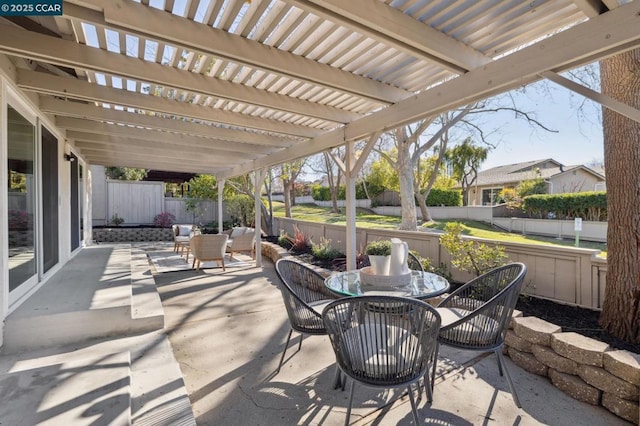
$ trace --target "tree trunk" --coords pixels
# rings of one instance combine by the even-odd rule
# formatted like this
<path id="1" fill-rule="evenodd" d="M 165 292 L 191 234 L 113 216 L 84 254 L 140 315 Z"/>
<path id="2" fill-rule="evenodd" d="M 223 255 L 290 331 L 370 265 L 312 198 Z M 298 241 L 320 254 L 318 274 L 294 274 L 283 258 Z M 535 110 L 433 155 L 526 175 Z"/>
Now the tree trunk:
<path id="1" fill-rule="evenodd" d="M 410 159 L 406 142 L 399 143 L 398 156 L 398 164 L 399 192 L 401 200 L 401 209 L 402 219 L 399 228 L 401 230 L 417 231 L 417 221 L 416 208 L 414 194 L 414 180 L 413 165 Z M 403 152 L 406 148 L 407 152 Z"/>
<path id="2" fill-rule="evenodd" d="M 289 180 L 287 179 L 282 179 L 283 183 L 283 190 L 285 209 L 285 217 L 290 218 L 291 218 L 291 189 L 290 191 L 291 184 Z"/>
<path id="3" fill-rule="evenodd" d="M 462 200 L 463 206 L 467 206 L 468 204 L 469 188 L 465 187 L 463 187 L 462 192 Z"/>
<path id="4" fill-rule="evenodd" d="M 608 251 L 607 260 L 608 266 L 605 299 L 600 320 L 602 327 L 612 334 L 630 343 L 640 343 L 640 159 L 640 124 L 617 113 L 603 107 L 604 158 L 607 181 L 608 227 L 607 244 Z M 602 92 L 635 108 L 640 108 L 640 48 L 601 61 L 600 66 Z"/>
<path id="5" fill-rule="evenodd" d="M 423 223 L 427 223 L 432 221 L 429 211 L 426 204 L 426 196 L 420 193 L 415 193 L 415 197 L 418 201 L 418 205 L 421 213 L 422 221 Z"/>
<path id="6" fill-rule="evenodd" d="M 335 187 L 330 189 L 332 207 L 331 213 L 339 213 L 339 209 L 337 201 L 338 191 Z"/>

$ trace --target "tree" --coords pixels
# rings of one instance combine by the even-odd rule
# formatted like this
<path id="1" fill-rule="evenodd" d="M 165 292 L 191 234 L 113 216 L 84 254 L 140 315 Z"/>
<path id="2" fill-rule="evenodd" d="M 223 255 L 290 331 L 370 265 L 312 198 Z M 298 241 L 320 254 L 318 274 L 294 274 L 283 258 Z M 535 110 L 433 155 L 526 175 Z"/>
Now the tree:
<path id="1" fill-rule="evenodd" d="M 367 169 L 368 173 L 364 177 L 364 183 L 367 187 L 370 194 L 373 196 L 377 195 L 385 190 L 398 191 L 399 185 L 397 172 L 393 169 L 387 160 L 380 158 L 371 162 L 370 166 Z M 392 153 L 387 154 L 393 158 L 397 155 Z"/>
<path id="2" fill-rule="evenodd" d="M 486 160 L 488 152 L 487 148 L 474 145 L 469 137 L 463 143 L 447 151 L 447 160 L 451 165 L 453 169 L 453 173 L 460 181 L 462 187 L 463 201 L 463 205 L 468 205 L 468 196 L 469 190 L 476 180 L 480 165 Z"/>
<path id="3" fill-rule="evenodd" d="M 640 175 L 640 155 L 640 124 L 613 111 L 603 108 L 604 159 L 607 179 L 607 204 L 608 208 L 607 259 L 608 267 L 606 292 L 600 322 L 601 326 L 610 333 L 630 343 L 640 343 Z M 637 109 L 640 108 L 640 48 L 605 59 L 600 64 L 602 93 Z"/>
<path id="4" fill-rule="evenodd" d="M 302 159 L 291 162 L 282 164 L 280 167 L 280 174 L 279 176 L 283 184 L 283 189 L 285 209 L 285 217 L 290 218 L 291 216 L 291 208 L 294 203 L 295 205 L 295 183 L 302 172 L 306 159 Z"/>
<path id="5" fill-rule="evenodd" d="M 539 194 L 547 194 L 547 185 L 542 177 L 525 180 L 519 183 L 515 190 L 519 198 L 523 198 L 530 195 Z"/>
<path id="6" fill-rule="evenodd" d="M 251 176 L 247 174 L 228 180 L 225 189 L 224 197 L 227 202 L 237 194 L 241 194 L 248 195 L 253 200 L 255 197 L 255 190 Z M 271 204 L 265 206 L 264 199 L 260 204 L 262 224 L 263 229 L 267 232 L 273 233 L 273 217 Z M 271 185 L 272 175 L 271 171 L 269 171 L 265 180 L 265 184 Z M 256 190 L 261 191 L 261 187 Z M 252 206 L 252 211 L 254 211 Z"/>
<path id="7" fill-rule="evenodd" d="M 467 135 L 472 134 L 480 141 L 490 147 L 489 136 L 497 131 L 494 129 L 482 129 L 482 123 L 471 119 L 472 115 L 477 117 L 481 114 L 501 112 L 513 112 L 516 119 L 524 119 L 530 124 L 547 131 L 552 131 L 535 119 L 531 113 L 520 110 L 513 104 L 513 99 L 507 95 L 465 106 L 460 109 L 427 118 L 419 122 L 398 128 L 382 137 L 381 140 L 392 139 L 397 151 L 397 158 L 393 158 L 379 148 L 377 152 L 391 164 L 398 174 L 401 203 L 402 219 L 399 229 L 408 230 L 417 230 L 417 220 L 415 208 L 416 182 L 414 171 L 422 156 L 438 144 L 438 158 L 434 165 L 438 169 L 450 140 L 460 140 L 457 135 L 452 135 L 455 129 L 465 130 Z M 432 171 L 426 187 L 419 190 L 418 194 L 426 198 L 437 176 L 433 176 Z M 423 217 L 426 221 L 430 219 L 426 205 L 424 205 Z M 503 103 L 510 100 L 511 104 Z"/>
<path id="8" fill-rule="evenodd" d="M 143 180 L 147 176 L 148 172 L 146 169 L 135 168 L 121 167 L 105 167 L 105 174 L 108 179 L 118 180 L 139 181 Z"/>
<path id="9" fill-rule="evenodd" d="M 207 210 L 203 201 L 216 200 L 218 191 L 216 178 L 211 175 L 202 174 L 194 177 L 188 182 L 189 186 L 189 198 L 185 200 L 186 209 L 193 214 L 193 220 L 195 224 L 195 216 L 202 217 Z"/>
<path id="10" fill-rule="evenodd" d="M 400 127 L 387 134 L 393 142 L 397 155 L 395 159 L 390 154 L 378 148 L 377 152 L 394 168 L 398 175 L 402 219 L 398 229 L 417 231 L 417 220 L 415 200 L 415 178 L 414 171 L 421 157 L 438 142 L 441 142 L 446 132 L 466 116 L 470 111 L 469 106 L 454 112 L 427 118 L 417 123 Z M 433 124 L 437 129 L 434 134 L 430 136 L 425 142 L 421 137 Z M 424 196 L 428 196 L 428 189 Z"/>
<path id="11" fill-rule="evenodd" d="M 324 169 L 326 172 L 328 185 L 329 185 L 330 194 L 332 205 L 332 212 L 336 213 L 340 212 L 337 203 L 339 190 L 341 185 L 341 181 L 343 177 L 342 169 L 335 163 L 330 153 L 326 151 L 322 153 L 322 160 L 324 164 Z M 332 154 L 344 160 L 345 150 L 341 148 L 335 148 Z"/>

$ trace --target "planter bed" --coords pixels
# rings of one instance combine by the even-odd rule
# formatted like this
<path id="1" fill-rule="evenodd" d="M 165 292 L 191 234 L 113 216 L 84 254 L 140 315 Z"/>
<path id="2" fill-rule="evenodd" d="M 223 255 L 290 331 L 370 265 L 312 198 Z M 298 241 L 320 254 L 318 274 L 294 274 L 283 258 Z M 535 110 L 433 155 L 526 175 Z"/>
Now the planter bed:
<path id="1" fill-rule="evenodd" d="M 96 243 L 107 242 L 134 242 L 157 241 L 173 241 L 173 234 L 171 228 L 148 227 L 137 226 L 135 227 L 116 227 L 106 228 L 93 227 L 93 239 Z"/>

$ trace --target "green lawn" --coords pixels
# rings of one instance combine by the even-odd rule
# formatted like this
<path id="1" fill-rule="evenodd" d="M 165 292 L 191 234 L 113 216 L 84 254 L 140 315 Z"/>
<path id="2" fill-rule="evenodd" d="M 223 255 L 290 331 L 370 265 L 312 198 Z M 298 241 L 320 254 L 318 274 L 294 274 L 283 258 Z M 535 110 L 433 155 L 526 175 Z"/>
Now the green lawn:
<path id="1" fill-rule="evenodd" d="M 480 238 L 508 242 L 563 246 L 574 246 L 574 240 L 559 240 L 554 238 L 515 234 L 502 231 L 483 222 L 456 220 L 463 224 L 463 234 Z M 311 204 L 303 204 L 292 207 L 292 218 L 306 221 L 346 225 L 346 219 L 343 208 L 341 213 L 332 213 L 329 208 L 321 207 Z M 364 228 L 396 229 L 400 222 L 399 217 L 377 215 L 365 209 L 356 209 L 356 226 Z M 600 243 L 581 241 L 579 247 L 601 250 L 601 255 L 606 256 L 606 244 Z M 274 202 L 274 217 L 284 217 L 284 203 Z M 437 221 L 423 226 L 436 230 L 443 230 L 447 221 Z"/>

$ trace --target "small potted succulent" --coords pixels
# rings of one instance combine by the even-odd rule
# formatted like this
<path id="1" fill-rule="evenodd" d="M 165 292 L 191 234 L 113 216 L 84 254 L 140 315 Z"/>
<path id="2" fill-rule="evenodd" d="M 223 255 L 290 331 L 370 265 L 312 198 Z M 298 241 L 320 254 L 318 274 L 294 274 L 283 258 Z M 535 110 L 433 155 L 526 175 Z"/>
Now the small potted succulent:
<path id="1" fill-rule="evenodd" d="M 391 245 L 391 241 L 387 240 L 378 240 L 371 242 L 366 246 L 365 251 L 369 258 L 373 275 L 388 275 L 390 266 Z"/>

